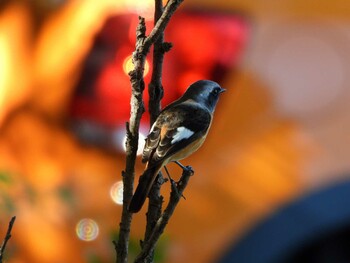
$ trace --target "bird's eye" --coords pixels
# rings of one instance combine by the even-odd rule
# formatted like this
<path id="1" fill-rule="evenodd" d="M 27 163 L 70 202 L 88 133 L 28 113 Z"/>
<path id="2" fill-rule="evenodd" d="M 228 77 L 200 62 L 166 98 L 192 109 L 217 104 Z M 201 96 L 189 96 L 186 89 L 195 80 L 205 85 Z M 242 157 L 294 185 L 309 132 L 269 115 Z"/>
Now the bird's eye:
<path id="1" fill-rule="evenodd" d="M 219 87 L 215 87 L 217 88 L 214 88 L 213 93 L 214 95 L 218 95 L 219 94 L 221 89 Z"/>

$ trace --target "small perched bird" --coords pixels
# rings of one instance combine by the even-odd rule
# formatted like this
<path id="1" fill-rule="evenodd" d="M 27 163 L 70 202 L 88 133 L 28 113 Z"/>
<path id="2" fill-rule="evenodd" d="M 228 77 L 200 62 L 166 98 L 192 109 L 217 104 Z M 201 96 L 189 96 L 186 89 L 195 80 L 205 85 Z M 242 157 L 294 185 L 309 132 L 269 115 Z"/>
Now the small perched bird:
<path id="1" fill-rule="evenodd" d="M 212 121 L 215 108 L 221 93 L 225 91 L 218 83 L 208 80 L 200 80 L 191 84 L 182 97 L 170 104 L 162 110 L 158 117 L 152 126 L 147 137 L 142 157 L 142 162 L 146 163 L 145 170 L 139 179 L 139 183 L 128 207 L 129 211 L 135 213 L 141 209 L 158 173 L 164 166 L 170 162 L 177 161 L 185 158 L 198 149 L 203 143 L 206 137 Z"/>

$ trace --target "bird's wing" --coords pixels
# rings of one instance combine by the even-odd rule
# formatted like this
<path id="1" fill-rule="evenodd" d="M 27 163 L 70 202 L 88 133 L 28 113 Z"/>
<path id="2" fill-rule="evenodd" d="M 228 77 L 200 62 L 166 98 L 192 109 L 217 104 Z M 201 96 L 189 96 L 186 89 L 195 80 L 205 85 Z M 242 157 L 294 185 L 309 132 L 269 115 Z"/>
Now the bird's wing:
<path id="1" fill-rule="evenodd" d="M 155 165 L 184 148 L 191 143 L 205 135 L 211 123 L 211 115 L 209 111 L 203 108 L 197 106 L 193 103 L 182 103 L 173 107 L 167 108 L 161 113 L 152 127 L 150 133 L 147 137 L 142 159 L 144 162 L 148 162 L 148 167 Z"/>
<path id="2" fill-rule="evenodd" d="M 158 145 L 160 140 L 161 126 L 160 122 L 158 121 L 159 117 L 154 123 L 146 139 L 146 140 L 142 155 L 142 161 L 143 163 L 148 162 L 152 153 L 156 148 Z"/>

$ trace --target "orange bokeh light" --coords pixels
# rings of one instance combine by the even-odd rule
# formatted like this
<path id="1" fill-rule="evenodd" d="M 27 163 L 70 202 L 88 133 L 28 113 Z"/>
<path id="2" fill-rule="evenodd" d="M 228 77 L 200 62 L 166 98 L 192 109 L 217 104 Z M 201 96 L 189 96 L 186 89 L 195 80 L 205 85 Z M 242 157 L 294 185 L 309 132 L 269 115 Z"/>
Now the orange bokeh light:
<path id="1" fill-rule="evenodd" d="M 134 69 L 134 67 L 132 59 L 132 55 L 131 55 L 127 57 L 126 57 L 123 62 L 123 70 L 126 75 L 128 75 L 128 73 Z M 144 74 L 144 78 L 149 72 L 150 68 L 148 60 L 145 61 Z"/>

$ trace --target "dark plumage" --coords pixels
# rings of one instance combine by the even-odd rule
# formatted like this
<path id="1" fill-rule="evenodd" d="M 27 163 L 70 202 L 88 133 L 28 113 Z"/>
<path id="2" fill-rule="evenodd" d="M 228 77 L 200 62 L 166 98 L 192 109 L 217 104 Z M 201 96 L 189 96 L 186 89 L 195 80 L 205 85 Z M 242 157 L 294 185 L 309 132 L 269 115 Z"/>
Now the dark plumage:
<path id="1" fill-rule="evenodd" d="M 185 158 L 199 148 L 204 141 L 211 124 L 212 116 L 220 94 L 224 91 L 217 83 L 209 80 L 201 80 L 192 84 L 180 98 L 163 109 L 153 125 L 147 138 L 142 157 L 142 161 L 146 163 L 146 167 L 144 172 L 140 178 L 136 190 L 128 208 L 130 212 L 138 212 L 141 208 L 158 173 L 163 166 L 172 161 L 176 161 Z"/>
<path id="2" fill-rule="evenodd" d="M 186 144 L 190 143 L 206 133 L 211 121 L 211 116 L 209 112 L 197 107 L 191 103 L 183 103 L 174 106 L 163 111 L 162 112 L 157 119 L 153 128 L 147 138 L 145 147 L 143 152 L 142 161 L 148 163 L 147 167 L 151 167 L 155 165 L 160 161 L 174 153 L 181 148 L 179 144 L 172 144 L 173 137 L 177 132 L 177 127 L 192 127 L 189 129 L 195 133 L 192 136 L 186 140 Z M 181 141 L 177 142 L 181 144 Z"/>

